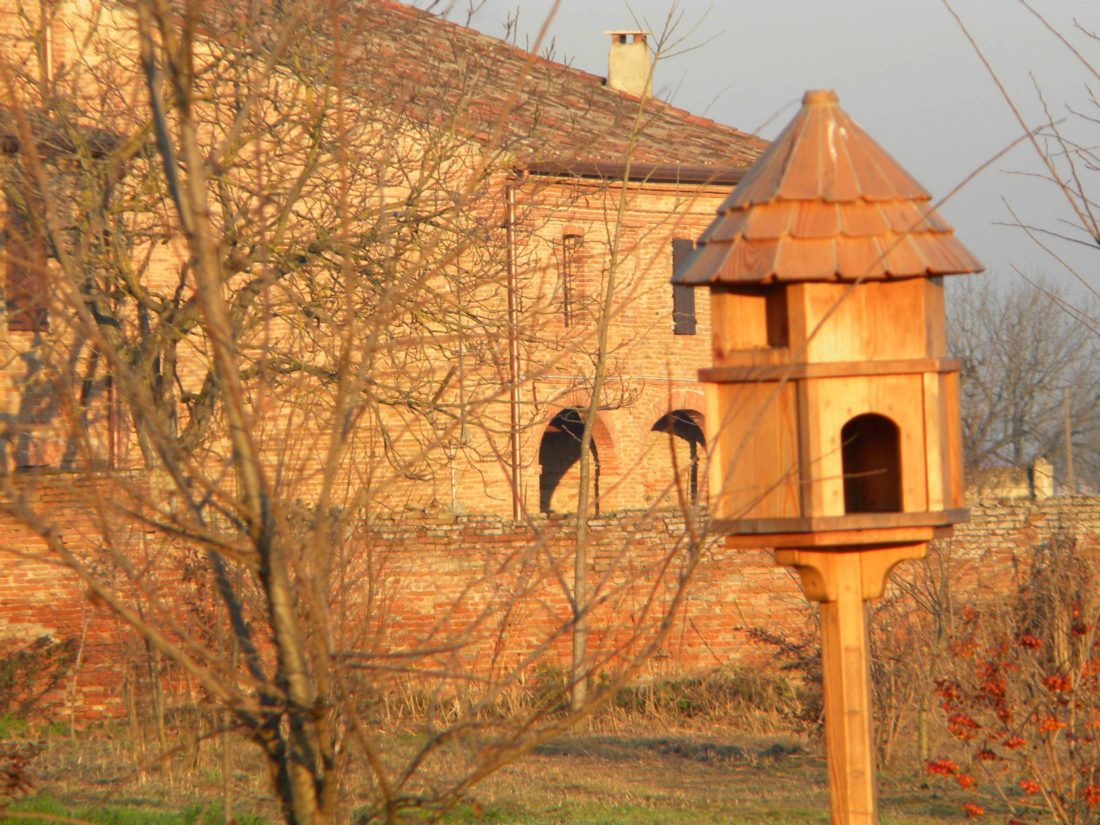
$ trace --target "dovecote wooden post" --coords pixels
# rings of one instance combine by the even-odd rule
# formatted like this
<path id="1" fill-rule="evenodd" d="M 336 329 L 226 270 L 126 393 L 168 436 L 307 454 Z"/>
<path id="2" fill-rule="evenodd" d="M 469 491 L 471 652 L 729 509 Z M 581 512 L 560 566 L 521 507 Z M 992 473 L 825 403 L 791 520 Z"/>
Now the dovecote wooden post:
<path id="1" fill-rule="evenodd" d="M 797 569 L 807 596 L 821 605 L 826 734 L 833 824 L 858 825 L 877 822 L 865 602 L 881 596 L 890 570 L 901 560 L 923 557 L 928 540 L 950 535 L 954 524 L 965 519 L 958 399 L 958 363 L 946 357 L 942 275 L 979 272 L 982 265 L 955 239 L 952 228 L 930 207 L 930 195 L 838 108 L 835 91 L 809 91 L 797 116 L 731 193 L 692 254 L 674 274 L 675 283 L 710 287 L 714 365 L 699 372 L 707 390 L 712 524 L 735 547 L 774 547 L 777 563 Z"/>

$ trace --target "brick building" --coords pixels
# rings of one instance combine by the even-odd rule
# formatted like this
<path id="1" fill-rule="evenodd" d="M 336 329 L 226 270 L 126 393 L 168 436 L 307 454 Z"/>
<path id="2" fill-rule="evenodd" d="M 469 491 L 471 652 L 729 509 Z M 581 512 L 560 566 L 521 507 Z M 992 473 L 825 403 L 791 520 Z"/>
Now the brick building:
<path id="1" fill-rule="evenodd" d="M 448 240 L 433 239 L 437 273 L 452 268 L 459 272 L 445 288 L 460 298 L 417 334 L 451 339 L 419 352 L 417 366 L 388 390 L 419 395 L 405 404 L 386 398 L 361 449 L 382 449 L 392 469 L 380 483 L 392 507 L 520 516 L 575 510 L 580 424 L 591 399 L 595 360 L 601 352 L 607 366 L 593 427 L 593 511 L 662 507 L 672 479 L 671 441 L 690 497 L 701 495 L 702 403 L 694 372 L 709 356 L 707 308 L 668 285 L 674 259 L 704 229 L 724 195 L 763 147 L 753 136 L 692 115 L 648 96 L 651 44 L 641 32 L 612 32 L 608 80 L 541 58 L 414 8 L 383 0 L 361 4 L 343 61 L 348 118 L 368 125 L 346 132 L 351 170 L 380 194 L 358 213 L 368 239 L 421 232 L 426 199 L 447 199 Z M 87 352 L 69 355 L 86 374 L 67 414 L 58 403 L 58 380 L 41 378 L 47 337 L 64 338 L 72 310 L 53 294 L 59 229 L 34 220 L 34 199 L 67 200 L 73 191 L 60 184 L 47 194 L 25 169 L 22 189 L 9 178 L 6 197 L 4 391 L 7 469 L 71 469 L 79 463 L 123 467 L 138 460 L 123 410 L 113 409 L 111 371 Z M 11 117 L 3 137 L 8 171 L 20 166 L 21 140 L 33 136 L 56 181 L 96 158 L 109 162 L 145 125 L 102 107 L 107 86 L 120 98 L 141 91 L 126 13 L 104 6 L 93 28 L 80 2 L 53 4 L 47 21 L 10 2 L 2 29 L 8 54 L 21 54 L 27 122 Z M 169 220 L 143 224 L 128 213 L 121 230 L 157 239 L 147 246 L 132 242 L 136 273 L 159 298 L 187 290 L 186 261 Z M 173 376 L 182 422 L 192 415 L 210 375 L 198 357 L 180 355 Z M 299 215 L 281 256 L 311 259 L 330 223 Z M 258 271 L 255 237 L 242 264 L 225 251 L 226 281 Z M 231 117 L 218 99 L 204 115 L 213 138 Z M 287 76 L 270 83 L 267 92 L 293 99 L 303 87 Z M 90 221 L 69 233 L 82 238 L 85 270 L 102 266 L 89 252 Z M 211 97 L 227 93 L 233 69 L 211 84 Z M 211 62 L 232 62 L 212 40 Z M 129 153 L 129 171 L 141 171 L 141 152 Z M 320 189 L 302 200 L 329 208 Z M 239 20 L 211 18 L 237 35 Z M 306 451 L 297 458 L 300 468 L 319 458 Z M 288 146 L 298 133 L 289 130 L 275 139 Z M 600 318 L 607 315 L 606 341 L 600 339 Z M 371 199 L 352 182 L 353 197 Z M 105 314 L 131 312 L 112 305 Z"/>
<path id="2" fill-rule="evenodd" d="M 703 500 L 702 398 L 694 373 L 709 357 L 708 315 L 669 284 L 672 267 L 764 145 L 752 137 L 648 97 L 650 64 L 643 32 L 614 33 L 607 82 L 389 0 L 365 1 L 335 21 L 313 4 L 206 4 L 193 40 L 178 47 L 194 70 L 143 69 L 136 17 L 125 4 L 0 2 L 0 52 L 19 95 L 0 127 L 4 192 L 2 268 L 6 313 L 0 332 L 0 489 L 0 639 L 51 637 L 80 646 L 81 673 L 71 676 L 69 708 L 108 713 L 143 675 L 118 652 L 144 650 L 117 616 L 127 611 L 198 645 L 177 657 L 217 662 L 217 553 L 241 576 L 232 604 L 267 629 L 270 608 L 249 584 L 261 564 L 248 544 L 237 438 L 243 426 L 253 441 L 284 551 L 301 554 L 299 598 L 323 580 L 335 635 L 345 649 L 406 650 L 454 638 L 451 669 L 475 669 L 490 650 L 495 662 L 530 662 L 533 649 L 567 660 L 569 532 L 552 516 L 577 510 L 580 436 L 592 405 L 592 511 L 606 517 L 590 566 L 597 598 L 592 661 L 641 647 L 677 591 L 669 555 L 685 545 L 682 521 L 655 526 L 621 512 L 679 508 L 679 499 Z M 712 665 L 731 635 L 720 596 L 706 596 L 706 615 L 683 616 L 676 667 Z M 213 271 L 227 308 L 227 343 L 214 332 L 195 283 Z M 233 351 L 243 425 L 223 399 L 217 341 Z M 173 114 L 158 119 L 149 84 Z M 163 676 L 190 684 L 187 668 Z M 217 240 L 196 242 L 200 224 Z M 105 611 L 104 595 L 123 600 Z"/>

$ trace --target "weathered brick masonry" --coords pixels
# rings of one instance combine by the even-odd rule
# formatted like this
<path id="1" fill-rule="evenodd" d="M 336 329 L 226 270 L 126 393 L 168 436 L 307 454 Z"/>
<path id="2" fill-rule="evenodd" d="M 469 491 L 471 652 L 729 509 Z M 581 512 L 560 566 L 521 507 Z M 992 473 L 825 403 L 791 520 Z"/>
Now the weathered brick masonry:
<path id="1" fill-rule="evenodd" d="M 955 527 L 955 536 L 946 543 L 954 577 L 959 583 L 959 590 L 980 599 L 983 594 L 988 595 L 1006 591 L 1028 567 L 1037 548 L 1056 537 L 1073 539 L 1094 544 L 1100 531 L 1100 498 L 1085 496 L 1062 496 L 1036 500 L 1020 499 L 969 503 L 971 519 Z"/>
<path id="2" fill-rule="evenodd" d="M 346 642 L 378 653 L 421 648 L 444 642 L 457 647 L 447 664 L 472 671 L 500 666 L 536 652 L 549 665 L 568 661 L 568 605 L 561 583 L 571 580 L 572 536 L 570 519 L 542 520 L 529 528 L 495 516 L 420 515 L 376 524 L 365 546 L 364 559 L 343 600 L 349 621 Z M 88 599 L 78 579 L 51 561 L 40 538 L 6 518 L 0 528 L 5 538 L 0 567 L 0 644 L 47 638 L 72 644 L 80 656 L 63 682 L 47 696 L 42 708 L 51 717 L 86 719 L 122 713 L 135 678 L 135 662 L 146 668 L 139 640 L 104 607 Z M 719 538 L 709 538 L 703 548 L 701 561 L 671 628 L 643 672 L 643 677 L 668 677 L 706 670 L 730 662 L 754 663 L 767 652 L 753 647 L 743 628 L 796 629 L 808 616 L 797 584 L 785 569 L 774 567 L 767 551 L 726 550 Z M 622 512 L 591 520 L 591 586 L 600 605 L 593 617 L 593 650 L 596 657 L 634 649 L 651 639 L 652 629 L 642 617 L 651 594 L 658 610 L 669 597 L 686 549 L 682 515 Z M 971 521 L 961 526 L 948 545 L 957 594 L 976 599 L 1005 588 L 1035 547 L 1055 533 L 1094 536 L 1100 526 L 1100 498 L 1059 498 L 1038 502 L 1021 501 L 973 504 Z M 40 503 L 67 509 L 73 535 L 97 535 L 85 491 L 41 484 L 36 492 Z M 671 550 L 676 554 L 666 582 L 654 589 L 659 563 Z M 191 695 L 185 677 L 165 671 L 173 690 Z M 357 607 L 369 614 L 366 623 L 358 623 Z M 357 597 L 371 592 L 371 608 Z M 196 599 L 194 589 L 186 589 L 186 599 Z"/>

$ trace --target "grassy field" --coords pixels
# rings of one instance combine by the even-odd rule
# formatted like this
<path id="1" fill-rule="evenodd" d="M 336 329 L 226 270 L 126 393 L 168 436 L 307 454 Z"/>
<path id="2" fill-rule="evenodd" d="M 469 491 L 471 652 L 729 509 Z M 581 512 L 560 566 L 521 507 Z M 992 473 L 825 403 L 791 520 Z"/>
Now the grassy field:
<path id="1" fill-rule="evenodd" d="M 476 799 L 455 815 L 455 821 L 507 823 L 601 825 L 628 823 L 636 825 L 677 825 L 702 822 L 744 825 L 806 825 L 829 822 L 825 764 L 819 753 L 794 740 L 709 736 L 701 732 L 659 737 L 608 735 L 575 736 L 541 748 L 522 762 L 507 769 L 480 787 Z M 882 825 L 909 825 L 964 820 L 958 800 L 944 798 L 940 792 L 887 776 L 882 783 Z"/>
<path id="2" fill-rule="evenodd" d="M 477 786 L 472 795 L 446 817 L 445 822 L 508 825 L 684 825 L 701 822 L 735 825 L 807 825 L 829 822 L 825 767 L 818 745 L 789 737 L 749 736 L 696 729 L 652 735 L 643 731 L 582 732 L 546 745 Z M 0 825 L 31 821 L 77 819 L 105 825 L 221 825 L 224 819 L 219 800 L 220 777 L 210 769 L 138 776 L 111 762 L 110 751 L 85 747 L 66 756 L 63 743 L 35 766 L 34 794 L 10 806 Z M 964 820 L 960 799 L 923 785 L 921 779 L 885 774 L 880 780 L 881 825 L 910 825 Z M 234 817 L 239 825 L 254 825 L 277 815 L 259 777 L 240 770 L 234 776 Z"/>

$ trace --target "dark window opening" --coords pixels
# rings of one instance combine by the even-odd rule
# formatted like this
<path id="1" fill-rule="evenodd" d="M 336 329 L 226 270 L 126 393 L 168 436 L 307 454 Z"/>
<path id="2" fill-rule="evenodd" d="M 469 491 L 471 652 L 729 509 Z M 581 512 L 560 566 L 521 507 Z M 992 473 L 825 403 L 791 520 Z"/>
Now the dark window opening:
<path id="1" fill-rule="evenodd" d="M 577 320 L 577 283 L 581 262 L 581 251 L 583 240 L 583 236 L 579 234 L 564 234 L 562 240 L 562 262 L 561 275 L 563 319 L 565 326 L 573 326 Z"/>
<path id="2" fill-rule="evenodd" d="M 765 304 L 767 345 L 772 348 L 781 348 L 789 346 L 789 320 L 786 286 L 780 285 L 770 289 L 765 296 Z"/>
<path id="3" fill-rule="evenodd" d="M 685 410 L 676 410 L 662 417 L 652 427 L 653 432 L 670 434 L 673 440 L 672 448 L 678 456 L 686 459 L 676 467 L 686 480 L 689 501 L 693 506 L 700 503 L 701 489 L 701 470 L 702 460 L 705 453 L 705 440 L 702 428 L 698 420 L 698 414 Z"/>
<path id="4" fill-rule="evenodd" d="M 10 199 L 7 204 L 4 237 L 5 298 L 8 330 L 22 332 L 44 332 L 48 330 L 46 261 L 47 257 L 45 239 L 38 234 L 26 214 Z"/>
<path id="5" fill-rule="evenodd" d="M 580 487 L 580 470 L 581 444 L 584 427 L 581 411 L 567 408 L 553 417 L 542 438 L 539 451 L 540 475 L 540 513 L 557 513 L 576 512 Z M 599 457 L 594 440 L 590 445 L 591 464 L 589 498 L 589 508 L 595 515 L 599 515 Z"/>
<path id="6" fill-rule="evenodd" d="M 119 457 L 121 436 L 120 427 L 121 408 L 115 384 L 106 360 L 102 358 L 98 350 L 92 349 L 88 370 L 81 384 L 80 403 L 83 429 L 89 449 L 90 466 L 94 468 L 118 469 Z M 76 466 L 77 455 L 69 455 L 63 461 L 63 466 Z"/>
<path id="7" fill-rule="evenodd" d="M 696 335 L 695 288 L 691 286 L 680 284 L 673 284 L 673 332 L 677 335 Z M 677 238 L 672 240 L 673 273 L 677 271 L 693 250 L 695 244 L 689 239 Z"/>
<path id="8" fill-rule="evenodd" d="M 875 414 L 866 414 L 855 417 L 845 424 L 841 432 L 845 506 L 846 513 L 901 512 L 902 507 L 900 443 L 900 434 L 897 425 L 886 417 Z"/>

